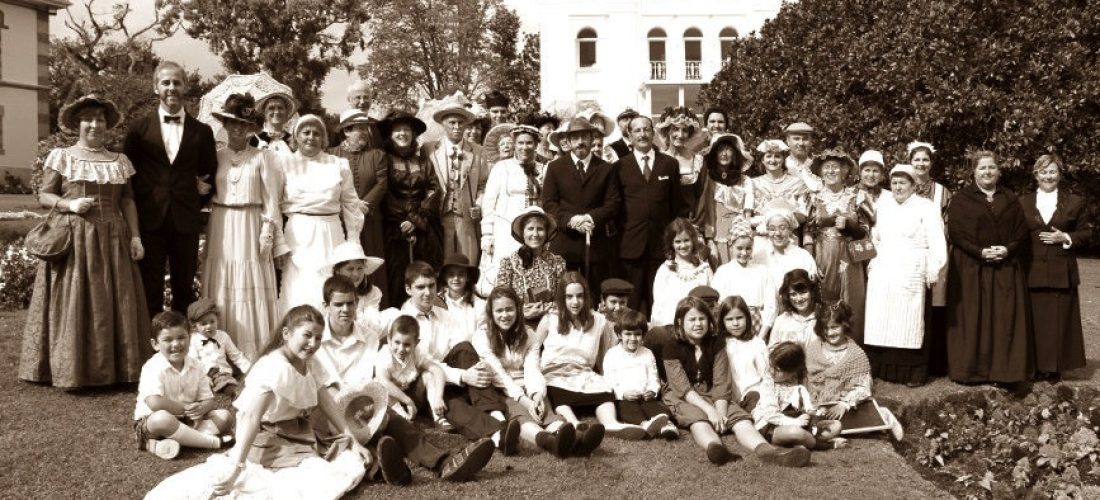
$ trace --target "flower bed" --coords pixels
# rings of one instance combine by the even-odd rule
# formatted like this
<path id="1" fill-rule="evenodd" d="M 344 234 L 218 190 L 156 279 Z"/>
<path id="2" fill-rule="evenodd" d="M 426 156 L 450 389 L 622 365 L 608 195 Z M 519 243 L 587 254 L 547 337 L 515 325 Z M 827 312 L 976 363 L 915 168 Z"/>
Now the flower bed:
<path id="1" fill-rule="evenodd" d="M 28 307 L 31 299 L 37 267 L 38 260 L 27 252 L 24 246 L 22 237 L 14 241 L 7 243 L 0 242 L 0 310 L 21 309 Z"/>
<path id="2" fill-rule="evenodd" d="M 898 445 L 898 450 L 924 476 L 959 498 L 1048 498 L 1071 499 L 1100 498 L 1100 436 L 1100 390 L 1090 387 L 1052 386 L 1044 383 L 1036 385 L 1032 393 L 1022 399 L 1002 391 L 990 390 L 955 394 L 903 409 L 901 418 L 906 424 L 907 438 Z"/>

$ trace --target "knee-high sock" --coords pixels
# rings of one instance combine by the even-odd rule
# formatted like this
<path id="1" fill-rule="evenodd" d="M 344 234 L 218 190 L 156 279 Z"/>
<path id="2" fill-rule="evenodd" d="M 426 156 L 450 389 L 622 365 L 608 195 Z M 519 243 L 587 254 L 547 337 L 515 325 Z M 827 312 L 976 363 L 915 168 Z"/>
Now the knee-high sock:
<path id="1" fill-rule="evenodd" d="M 213 435 L 207 434 L 181 423 L 173 434 L 167 437 L 178 442 L 183 446 L 195 448 L 216 449 L 220 447 L 221 443 L 218 437 Z"/>

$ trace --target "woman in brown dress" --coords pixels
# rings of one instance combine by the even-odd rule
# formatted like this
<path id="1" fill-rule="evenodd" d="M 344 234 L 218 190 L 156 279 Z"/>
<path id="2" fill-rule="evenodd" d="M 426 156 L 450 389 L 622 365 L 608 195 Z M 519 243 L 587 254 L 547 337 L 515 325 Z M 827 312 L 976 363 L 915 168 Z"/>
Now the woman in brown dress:
<path id="1" fill-rule="evenodd" d="M 62 129 L 80 134 L 76 145 L 51 151 L 44 164 L 39 200 L 42 205 L 61 213 L 71 229 L 71 249 L 61 261 L 39 263 L 32 299 L 25 326 L 19 372 L 19 379 L 70 388 L 137 382 L 144 362 L 152 355 L 149 333 L 150 323 L 143 287 L 136 261 L 143 257 L 144 250 L 139 237 L 137 214 L 128 179 L 136 172 L 126 156 L 106 149 L 107 131 L 118 124 L 122 117 L 113 103 L 90 94 L 62 108 L 59 119 Z"/>
<path id="2" fill-rule="evenodd" d="M 953 381 L 964 383 L 996 383 L 1013 384 L 1026 381 L 1033 372 L 1032 343 L 1023 258 L 1028 242 L 1028 233 L 1023 210 L 1015 195 L 999 186 L 1000 171 L 994 153 L 982 151 L 971 156 L 975 183 L 962 189 L 954 196 L 949 209 L 948 235 L 953 246 L 950 251 L 947 298 L 947 322 L 948 374 Z"/>
<path id="3" fill-rule="evenodd" d="M 1082 197 L 1059 189 L 1064 163 L 1057 155 L 1042 155 L 1032 168 L 1039 187 L 1036 192 L 1025 195 L 1020 199 L 1030 237 L 1030 251 L 1025 264 L 1028 272 L 1027 281 L 1032 311 L 1032 326 L 1035 338 L 1037 378 L 1058 381 L 1063 372 L 1085 366 L 1082 324 L 1078 292 L 1080 280 L 1074 250 L 1085 246 L 1091 236 L 1091 229 L 1085 217 L 1085 202 Z"/>

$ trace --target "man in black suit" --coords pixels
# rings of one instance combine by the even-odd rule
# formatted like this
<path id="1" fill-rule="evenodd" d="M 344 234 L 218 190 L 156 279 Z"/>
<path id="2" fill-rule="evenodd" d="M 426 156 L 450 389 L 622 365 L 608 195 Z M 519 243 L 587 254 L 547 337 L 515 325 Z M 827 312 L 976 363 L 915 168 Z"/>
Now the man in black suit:
<path id="1" fill-rule="evenodd" d="M 145 258 L 139 262 L 150 316 L 162 311 L 165 269 L 166 262 L 171 272 L 172 310 L 184 312 L 195 299 L 192 283 L 196 274 L 199 236 L 203 228 L 200 212 L 206 195 L 211 192 L 217 161 L 214 137 L 211 128 L 187 114 L 183 108 L 183 98 L 187 91 L 184 71 L 177 63 L 165 61 L 155 71 L 155 91 L 160 101 L 158 111 L 132 123 L 125 140 L 124 152 L 132 162 L 136 172 L 130 179 L 138 212 L 141 238 L 146 251 Z"/>
<path id="2" fill-rule="evenodd" d="M 614 151 L 619 159 L 629 155 L 631 147 L 629 141 L 629 125 L 632 120 L 639 115 L 636 111 L 628 107 L 618 115 L 616 121 L 622 135 L 621 138 L 611 143 L 610 146 Z"/>
<path id="3" fill-rule="evenodd" d="M 608 224 L 613 221 L 619 208 L 620 196 L 612 165 L 592 153 L 592 146 L 595 138 L 602 135 L 601 131 L 582 117 L 571 121 L 565 131 L 560 132 L 560 141 L 568 143 L 571 151 L 549 163 L 545 177 L 541 198 L 543 207 L 550 216 L 556 219 L 560 232 L 550 244 L 551 251 L 562 256 L 570 270 L 582 269 L 584 265 L 586 232 L 591 235 L 589 274 L 586 278 L 590 283 L 601 283 L 608 275 L 608 259 L 610 252 Z"/>
<path id="4" fill-rule="evenodd" d="M 654 128 L 651 118 L 640 116 L 631 120 L 629 129 L 632 146 L 631 153 L 619 159 L 614 165 L 622 194 L 623 206 L 620 216 L 621 242 L 619 248 L 619 257 L 626 279 L 635 286 L 629 301 L 630 308 L 648 313 L 652 300 L 652 287 L 656 272 L 665 257 L 664 231 L 672 219 L 680 214 L 683 207 L 679 193 L 679 171 L 678 162 L 670 156 L 656 151 L 653 147 Z"/>

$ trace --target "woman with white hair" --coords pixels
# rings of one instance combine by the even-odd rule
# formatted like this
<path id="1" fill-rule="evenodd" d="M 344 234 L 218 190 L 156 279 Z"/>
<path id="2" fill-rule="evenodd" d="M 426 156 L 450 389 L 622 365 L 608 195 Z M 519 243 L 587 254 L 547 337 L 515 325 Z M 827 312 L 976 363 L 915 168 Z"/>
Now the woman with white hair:
<path id="1" fill-rule="evenodd" d="M 782 283 L 785 274 L 794 269 L 803 269 L 812 277 L 818 276 L 818 268 L 814 257 L 807 251 L 796 244 L 793 235 L 800 225 L 793 206 L 784 199 L 778 199 L 763 207 L 761 219 L 766 230 L 766 237 L 753 252 L 753 261 L 765 265 L 774 283 Z"/>
<path id="2" fill-rule="evenodd" d="M 888 381 L 916 386 L 922 385 L 928 378 L 929 349 L 924 324 L 924 304 L 928 288 L 935 283 L 947 259 L 946 239 L 938 207 L 930 200 L 914 195 L 916 187 L 916 174 L 912 165 L 902 164 L 894 167 L 890 173 L 891 196 L 885 196 L 877 203 L 878 221 L 871 233 L 878 255 L 869 263 L 864 341 L 874 377 Z"/>
<path id="3" fill-rule="evenodd" d="M 292 135 L 299 148 L 294 153 L 275 156 L 284 179 L 281 189 L 281 211 L 286 218 L 283 248 L 276 248 L 274 255 L 290 254 L 279 258 L 283 270 L 280 303 L 283 311 L 302 304 L 321 306 L 322 285 L 327 275 L 326 264 L 331 260 L 333 249 L 345 240 L 358 241 L 364 222 L 362 205 L 356 191 L 351 170 L 346 159 L 326 153 L 328 133 L 323 121 L 318 115 L 304 115 L 296 122 Z"/>

